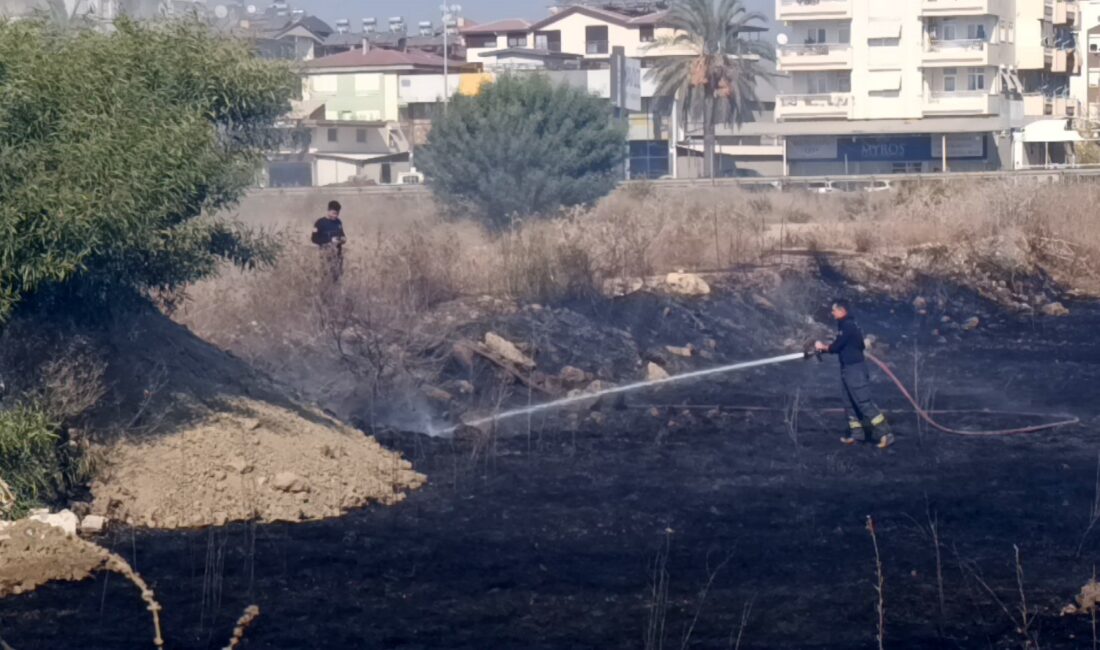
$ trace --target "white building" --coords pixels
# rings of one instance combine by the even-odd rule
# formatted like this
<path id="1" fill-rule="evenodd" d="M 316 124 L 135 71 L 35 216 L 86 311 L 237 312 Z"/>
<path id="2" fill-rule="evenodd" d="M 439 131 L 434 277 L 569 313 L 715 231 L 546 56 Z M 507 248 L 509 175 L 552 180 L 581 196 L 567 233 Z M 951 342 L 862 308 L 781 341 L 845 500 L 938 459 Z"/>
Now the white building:
<path id="1" fill-rule="evenodd" d="M 794 91 L 776 98 L 777 132 L 786 136 L 788 165 L 791 175 L 992 170 L 1071 161 L 1073 132 L 1065 123 L 1080 113 L 1069 82 L 1080 66 L 1076 33 L 1080 12 L 1074 0 L 776 0 L 777 18 L 787 26 L 786 42 L 778 48 L 780 70 L 790 75 Z M 1061 125 L 1044 124 L 1029 128 L 1029 123 L 1061 120 Z"/>

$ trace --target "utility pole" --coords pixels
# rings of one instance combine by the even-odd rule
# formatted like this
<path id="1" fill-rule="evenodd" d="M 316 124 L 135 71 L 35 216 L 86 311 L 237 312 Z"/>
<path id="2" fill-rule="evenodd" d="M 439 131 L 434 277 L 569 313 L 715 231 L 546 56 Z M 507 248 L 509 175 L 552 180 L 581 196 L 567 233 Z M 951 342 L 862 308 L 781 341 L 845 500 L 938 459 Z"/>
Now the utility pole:
<path id="1" fill-rule="evenodd" d="M 457 27 L 458 18 L 462 8 L 459 4 L 451 4 L 445 0 L 439 7 L 442 15 L 444 72 L 443 71 L 444 83 L 444 87 L 443 102 L 445 111 L 449 103 L 450 96 L 449 75 L 449 53 L 448 40 L 450 27 L 453 21 Z"/>

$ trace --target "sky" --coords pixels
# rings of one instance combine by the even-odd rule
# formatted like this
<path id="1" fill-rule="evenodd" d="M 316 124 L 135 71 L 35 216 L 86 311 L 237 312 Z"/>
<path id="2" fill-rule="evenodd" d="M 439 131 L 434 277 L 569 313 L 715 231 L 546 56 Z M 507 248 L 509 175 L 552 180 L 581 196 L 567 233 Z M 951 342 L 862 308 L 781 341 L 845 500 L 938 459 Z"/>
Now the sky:
<path id="1" fill-rule="evenodd" d="M 381 27 L 389 16 L 403 16 L 411 26 L 422 20 L 431 20 L 438 25 L 440 21 L 438 8 L 442 0 L 289 0 L 291 6 L 316 15 L 330 22 L 340 18 L 349 18 L 354 28 L 360 24 L 362 17 L 376 17 Z M 450 0 L 463 8 L 462 15 L 472 21 L 481 22 L 514 17 L 532 19 L 546 17 L 549 0 Z M 775 0 L 744 0 L 750 9 L 762 12 L 770 16 L 774 13 Z"/>

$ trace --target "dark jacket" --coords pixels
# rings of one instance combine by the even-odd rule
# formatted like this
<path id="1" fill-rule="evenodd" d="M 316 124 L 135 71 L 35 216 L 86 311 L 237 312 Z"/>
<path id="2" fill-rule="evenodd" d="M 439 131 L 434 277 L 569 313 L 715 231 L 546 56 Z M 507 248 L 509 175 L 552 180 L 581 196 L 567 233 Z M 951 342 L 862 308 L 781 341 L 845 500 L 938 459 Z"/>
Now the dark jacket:
<path id="1" fill-rule="evenodd" d="M 340 218 L 335 219 L 331 219 L 327 217 L 322 217 L 315 222 L 314 231 L 311 237 L 312 242 L 320 246 L 327 246 L 333 244 L 334 240 L 339 238 L 341 242 L 336 245 L 341 246 L 345 235 Z"/>
<path id="2" fill-rule="evenodd" d="M 836 338 L 829 346 L 828 353 L 837 355 L 842 366 L 848 366 L 864 362 L 864 354 L 865 346 L 863 333 L 852 317 L 850 316 L 838 321 L 837 326 L 838 333 Z"/>

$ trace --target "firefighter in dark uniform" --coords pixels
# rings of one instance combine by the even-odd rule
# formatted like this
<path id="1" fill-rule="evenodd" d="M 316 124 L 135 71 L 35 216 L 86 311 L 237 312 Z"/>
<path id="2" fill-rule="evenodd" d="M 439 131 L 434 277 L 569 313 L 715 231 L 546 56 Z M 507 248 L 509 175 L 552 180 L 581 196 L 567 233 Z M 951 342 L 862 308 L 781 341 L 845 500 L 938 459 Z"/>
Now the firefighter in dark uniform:
<path id="1" fill-rule="evenodd" d="M 877 445 L 881 450 L 890 447 L 895 441 L 885 416 L 873 402 L 871 396 L 869 375 L 864 356 L 865 345 L 863 333 L 851 315 L 849 302 L 839 298 L 832 304 L 832 314 L 837 322 L 838 337 L 831 343 L 826 344 L 819 341 L 814 344 L 817 352 L 837 355 L 841 366 L 841 378 L 845 401 L 845 408 L 848 418 L 848 428 L 841 440 L 844 444 L 853 445 L 859 442 L 874 442 L 877 434 Z"/>
<path id="2" fill-rule="evenodd" d="M 338 282 L 342 274 L 343 264 L 342 249 L 346 242 L 346 238 L 340 217 L 342 207 L 340 203 L 334 200 L 329 203 L 326 215 L 315 222 L 311 241 L 319 247 L 321 251 L 333 282 Z"/>

